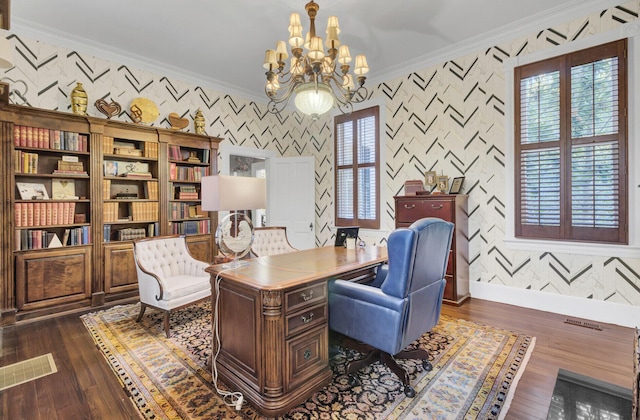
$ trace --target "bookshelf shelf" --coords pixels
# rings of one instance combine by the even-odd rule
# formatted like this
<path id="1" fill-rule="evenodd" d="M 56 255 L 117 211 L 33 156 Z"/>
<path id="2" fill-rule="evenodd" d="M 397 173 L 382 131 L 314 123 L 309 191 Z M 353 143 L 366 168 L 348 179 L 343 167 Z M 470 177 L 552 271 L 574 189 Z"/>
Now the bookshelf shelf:
<path id="1" fill-rule="evenodd" d="M 137 292 L 137 278 L 133 258 L 132 241 L 137 238 L 181 232 L 190 236 L 188 242 L 191 252 L 206 261 L 212 261 L 216 251 L 212 232 L 217 221 L 216 215 L 170 217 L 170 205 L 185 205 L 185 211 L 199 211 L 200 198 L 175 199 L 170 190 L 175 186 L 186 186 L 180 190 L 194 189 L 199 194 L 201 176 L 216 172 L 217 150 L 221 139 L 155 127 L 2 103 L 0 107 L 2 146 L 0 153 L 0 188 L 2 192 L 0 234 L 3 245 L 0 249 L 0 270 L 7 275 L 0 276 L 0 325 L 83 307 L 94 306 L 135 296 Z"/>

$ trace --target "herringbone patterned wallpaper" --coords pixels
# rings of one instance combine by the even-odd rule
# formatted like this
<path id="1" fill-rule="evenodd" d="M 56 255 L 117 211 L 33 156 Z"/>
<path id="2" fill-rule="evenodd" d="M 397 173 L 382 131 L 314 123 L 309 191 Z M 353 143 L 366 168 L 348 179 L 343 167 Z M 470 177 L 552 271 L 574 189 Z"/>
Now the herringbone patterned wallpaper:
<path id="1" fill-rule="evenodd" d="M 452 177 L 465 176 L 465 191 L 469 196 L 470 281 L 481 281 L 586 298 L 640 306 L 640 259 L 513 251 L 502 244 L 505 230 L 505 179 L 510 175 L 505 172 L 505 115 L 506 91 L 503 66 L 505 60 L 609 30 L 625 23 L 638 20 L 640 0 L 635 0 L 624 4 L 513 40 L 371 87 L 372 97 L 384 101 L 385 115 L 382 137 L 386 160 L 382 175 L 381 206 L 384 234 L 394 228 L 394 195 L 402 194 L 404 181 L 408 179 L 422 179 L 426 170 L 434 170 Z M 117 118 L 130 122 L 127 110 L 132 99 L 141 96 L 151 99 L 159 106 L 161 118 L 154 124 L 168 128 L 167 115 L 172 112 L 191 117 L 199 107 L 203 109 L 207 123 L 207 133 L 224 139 L 234 145 L 274 150 L 281 156 L 311 155 L 315 157 L 316 201 L 316 243 L 321 246 L 332 242 L 333 209 L 332 120 L 327 116 L 314 123 L 296 112 L 279 117 L 267 113 L 264 105 L 166 77 L 11 34 L 9 38 L 15 48 L 15 67 L 5 72 L 2 80 L 11 82 L 13 103 L 69 111 L 69 93 L 78 81 L 82 82 L 89 95 L 91 104 L 98 98 L 118 101 L 125 111 Z M 364 238 L 370 243 L 384 243 L 384 239 L 374 236 Z M 91 105 L 90 115 L 101 116 Z"/>

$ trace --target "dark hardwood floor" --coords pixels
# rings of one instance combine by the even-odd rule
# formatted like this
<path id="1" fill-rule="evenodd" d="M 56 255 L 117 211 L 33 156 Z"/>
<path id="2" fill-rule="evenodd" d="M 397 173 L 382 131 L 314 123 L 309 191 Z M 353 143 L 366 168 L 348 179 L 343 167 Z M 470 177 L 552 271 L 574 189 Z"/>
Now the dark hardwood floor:
<path id="1" fill-rule="evenodd" d="M 1 344 L 0 367 L 51 352 L 58 368 L 58 373 L 1 391 L 0 419 L 117 419 L 138 418 L 138 414 L 118 381 L 82 324 L 77 314 L 1 328 Z M 507 419 L 546 419 L 558 369 L 561 368 L 628 388 L 632 386 L 634 329 L 604 324 L 602 331 L 566 324 L 564 316 L 481 300 L 473 299 L 460 307 L 444 305 L 442 313 L 536 337 L 535 347 L 525 372 L 518 385 Z"/>

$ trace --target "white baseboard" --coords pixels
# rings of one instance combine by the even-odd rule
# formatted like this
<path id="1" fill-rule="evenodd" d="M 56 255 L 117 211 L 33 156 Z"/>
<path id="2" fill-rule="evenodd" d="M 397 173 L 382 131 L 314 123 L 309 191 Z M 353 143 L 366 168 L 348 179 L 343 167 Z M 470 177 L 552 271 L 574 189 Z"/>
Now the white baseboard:
<path id="1" fill-rule="evenodd" d="M 508 304 L 590 320 L 633 328 L 640 327 L 640 307 L 569 296 L 555 294 L 481 282 L 470 282 L 470 295 L 474 298 L 498 302 Z"/>

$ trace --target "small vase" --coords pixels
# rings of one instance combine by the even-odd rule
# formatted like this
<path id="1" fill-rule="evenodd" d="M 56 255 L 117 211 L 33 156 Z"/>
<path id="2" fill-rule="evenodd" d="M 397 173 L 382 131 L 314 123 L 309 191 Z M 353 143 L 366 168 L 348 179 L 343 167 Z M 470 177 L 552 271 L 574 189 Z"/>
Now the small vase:
<path id="1" fill-rule="evenodd" d="M 88 96 L 86 92 L 83 87 L 81 82 L 77 82 L 76 87 L 72 90 L 71 94 L 71 98 L 72 112 L 75 114 L 86 115 L 87 106 L 88 100 Z"/>

